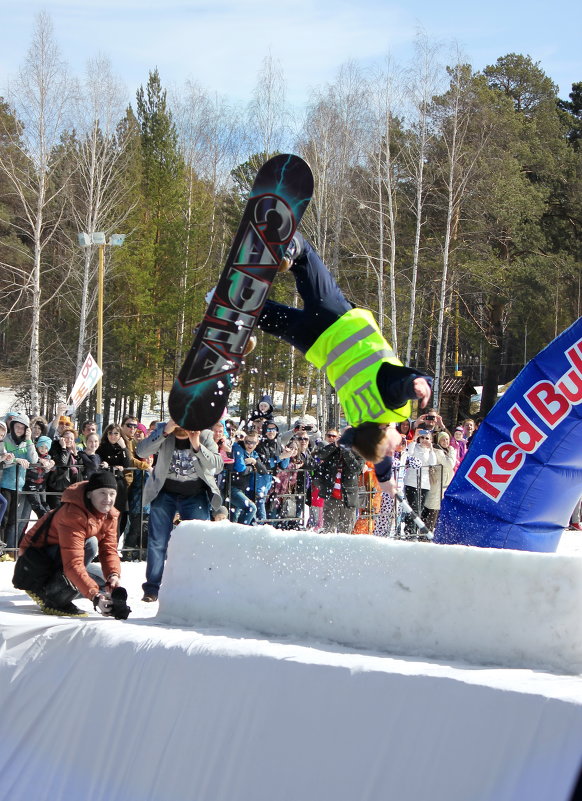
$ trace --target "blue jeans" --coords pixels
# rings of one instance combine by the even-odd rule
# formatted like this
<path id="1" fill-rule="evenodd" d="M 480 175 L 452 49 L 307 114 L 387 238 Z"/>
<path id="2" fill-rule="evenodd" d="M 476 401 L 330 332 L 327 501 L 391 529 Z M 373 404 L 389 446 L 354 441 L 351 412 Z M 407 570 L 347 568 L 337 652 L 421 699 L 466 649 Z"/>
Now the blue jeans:
<path id="1" fill-rule="evenodd" d="M 3 488 L 2 493 L 7 503 L 7 508 L 5 511 L 5 521 L 4 538 L 7 548 L 16 548 L 18 545 L 18 533 L 22 523 L 17 522 L 23 517 L 26 496 L 13 490 Z"/>
<path id="2" fill-rule="evenodd" d="M 331 274 L 311 245 L 305 241 L 304 252 L 296 260 L 291 269 L 295 279 L 297 290 L 304 304 L 304 309 L 289 307 L 271 300 L 267 300 L 257 324 L 260 329 L 280 338 L 299 349 L 302 353 L 306 353 L 323 332 L 353 307 L 345 298 Z"/>
<path id="3" fill-rule="evenodd" d="M 256 501 L 257 513 L 256 517 L 258 521 L 263 522 L 267 520 L 266 503 L 266 496 L 262 495 L 262 496 L 257 497 Z"/>
<path id="4" fill-rule="evenodd" d="M 181 520 L 210 520 L 210 506 L 207 495 L 203 493 L 195 496 L 185 496 L 169 492 L 162 489 L 151 504 L 147 550 L 146 581 L 142 586 L 145 594 L 157 597 L 162 579 L 167 550 L 173 527 L 174 514 L 179 513 Z"/>
<path id="5" fill-rule="evenodd" d="M 233 522 L 237 522 L 246 525 L 251 525 L 257 513 L 257 507 L 253 501 L 248 498 L 242 490 L 236 487 L 231 487 L 230 494 L 230 506 L 234 511 L 233 516 Z"/>
<path id="6" fill-rule="evenodd" d="M 5 512 L 8 505 L 8 503 L 6 499 L 3 494 L 0 493 L 0 525 L 1 523 Z"/>

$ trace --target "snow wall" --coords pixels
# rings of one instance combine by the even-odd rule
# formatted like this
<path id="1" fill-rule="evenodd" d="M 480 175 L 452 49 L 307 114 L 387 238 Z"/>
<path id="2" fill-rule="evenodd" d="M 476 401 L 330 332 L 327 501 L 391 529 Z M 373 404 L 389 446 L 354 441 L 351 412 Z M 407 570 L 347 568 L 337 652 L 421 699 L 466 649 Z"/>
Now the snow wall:
<path id="1" fill-rule="evenodd" d="M 234 524 L 191 521 L 181 524 L 172 534 L 157 620 L 174 625 L 218 625 L 273 635 L 322 640 L 358 648 L 397 654 L 466 661 L 473 664 L 541 668 L 571 673 L 582 673 L 582 560 L 578 557 L 453 546 L 442 549 L 430 543 L 406 543 L 371 536 L 280 531 L 268 525 L 249 527 Z"/>
<path id="2" fill-rule="evenodd" d="M 435 542 L 547 552 L 555 552 L 561 535 L 582 492 L 582 406 L 582 317 L 528 363 L 481 424 L 468 452 L 445 494 L 435 532 Z"/>

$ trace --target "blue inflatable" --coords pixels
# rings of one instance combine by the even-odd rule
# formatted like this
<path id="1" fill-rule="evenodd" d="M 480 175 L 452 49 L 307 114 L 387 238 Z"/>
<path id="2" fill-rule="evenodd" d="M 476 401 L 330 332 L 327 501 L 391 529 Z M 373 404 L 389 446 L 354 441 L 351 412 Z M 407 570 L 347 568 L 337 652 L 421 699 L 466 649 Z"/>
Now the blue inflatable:
<path id="1" fill-rule="evenodd" d="M 582 323 L 581 317 L 528 363 L 482 423 L 443 500 L 435 533 L 434 542 L 546 552 L 554 552 L 582 493 Z"/>

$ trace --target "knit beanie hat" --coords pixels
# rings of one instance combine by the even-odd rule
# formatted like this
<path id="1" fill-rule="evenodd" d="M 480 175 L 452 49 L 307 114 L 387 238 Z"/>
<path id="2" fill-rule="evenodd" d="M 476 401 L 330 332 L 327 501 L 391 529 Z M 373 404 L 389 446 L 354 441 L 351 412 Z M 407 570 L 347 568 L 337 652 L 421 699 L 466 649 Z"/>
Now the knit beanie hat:
<path id="1" fill-rule="evenodd" d="M 85 492 L 89 492 L 97 489 L 104 488 L 114 489 L 117 490 L 117 482 L 112 472 L 108 471 L 98 471 L 93 473 L 87 482 Z"/>
<path id="2" fill-rule="evenodd" d="M 144 424 L 140 422 L 137 426 L 137 430 L 139 430 L 147 436 L 149 434 L 148 430 Z"/>
<path id="3" fill-rule="evenodd" d="M 53 441 L 48 437 L 46 436 L 40 436 L 36 442 L 36 446 L 43 446 L 43 445 L 49 448 L 50 449 Z"/>

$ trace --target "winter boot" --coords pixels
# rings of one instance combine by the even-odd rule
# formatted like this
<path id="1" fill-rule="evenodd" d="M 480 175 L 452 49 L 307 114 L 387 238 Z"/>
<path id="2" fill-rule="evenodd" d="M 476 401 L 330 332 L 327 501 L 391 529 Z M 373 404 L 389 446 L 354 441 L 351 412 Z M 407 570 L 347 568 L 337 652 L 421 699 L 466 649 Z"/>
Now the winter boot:
<path id="1" fill-rule="evenodd" d="M 304 247 L 304 241 L 302 235 L 297 232 L 290 241 L 284 256 L 278 268 L 278 272 L 283 273 L 288 271 L 292 266 L 295 260 L 303 253 Z"/>
<path id="2" fill-rule="evenodd" d="M 243 356 L 249 355 L 255 348 L 257 344 L 257 336 L 251 335 L 248 340 L 244 349 Z"/>
<path id="3" fill-rule="evenodd" d="M 41 609 L 45 614 L 81 617 L 86 617 L 87 613 L 80 609 L 72 603 L 72 599 L 76 597 L 78 590 L 67 578 L 63 573 L 58 573 L 45 585 L 40 605 Z"/>

